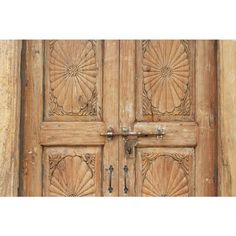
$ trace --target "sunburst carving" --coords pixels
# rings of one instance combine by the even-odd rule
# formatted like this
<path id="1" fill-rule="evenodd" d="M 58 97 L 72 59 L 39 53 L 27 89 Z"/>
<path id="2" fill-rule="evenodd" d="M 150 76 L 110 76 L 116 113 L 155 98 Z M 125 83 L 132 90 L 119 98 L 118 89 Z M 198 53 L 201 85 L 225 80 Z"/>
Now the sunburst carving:
<path id="1" fill-rule="evenodd" d="M 143 178 L 142 193 L 145 196 L 189 196 L 189 163 L 188 165 L 189 159 L 189 155 L 174 153 L 144 153 L 142 157 L 142 174 Z"/>
<path id="2" fill-rule="evenodd" d="M 86 196 L 91 195 L 91 196 L 95 195 L 95 183 L 94 176 L 95 154 L 91 154 L 87 153 L 88 154 L 70 156 L 52 155 L 49 156 L 50 173 L 50 177 L 49 196 Z"/>
<path id="3" fill-rule="evenodd" d="M 144 89 L 143 96 L 144 100 L 143 109 L 144 114 L 160 114 L 189 115 L 190 109 L 189 103 L 190 103 L 189 93 L 190 71 L 190 53 L 189 46 L 187 41 L 174 40 L 170 41 L 164 40 L 165 41 L 160 40 L 156 41 L 143 41 L 143 81 Z"/>
<path id="4" fill-rule="evenodd" d="M 88 115 L 93 116 L 97 114 L 97 100 L 96 81 L 97 77 L 96 54 L 96 45 L 95 41 L 63 41 L 54 41 L 49 41 L 49 46 L 50 50 L 49 55 L 50 59 L 49 63 L 50 65 L 49 69 L 50 81 L 50 115 Z"/>

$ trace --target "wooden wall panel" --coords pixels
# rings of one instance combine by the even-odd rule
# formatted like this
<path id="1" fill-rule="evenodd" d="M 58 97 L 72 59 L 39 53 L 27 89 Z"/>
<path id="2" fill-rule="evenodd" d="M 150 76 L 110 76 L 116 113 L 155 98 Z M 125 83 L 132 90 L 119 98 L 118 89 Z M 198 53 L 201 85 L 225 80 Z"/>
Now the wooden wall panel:
<path id="1" fill-rule="evenodd" d="M 20 70 L 21 48 L 21 41 L 13 40 L 1 40 L 0 43 L 0 118 L 1 116 L 0 123 L 0 196 L 17 196 L 18 188 L 19 160 L 19 134 L 20 112 Z"/>
<path id="2" fill-rule="evenodd" d="M 218 42 L 218 60 L 219 90 L 219 125 L 218 146 L 218 152 L 219 156 L 218 163 L 219 176 L 218 180 L 218 195 L 225 196 L 236 196 L 236 129 L 236 41 L 228 41 L 224 40 Z"/>

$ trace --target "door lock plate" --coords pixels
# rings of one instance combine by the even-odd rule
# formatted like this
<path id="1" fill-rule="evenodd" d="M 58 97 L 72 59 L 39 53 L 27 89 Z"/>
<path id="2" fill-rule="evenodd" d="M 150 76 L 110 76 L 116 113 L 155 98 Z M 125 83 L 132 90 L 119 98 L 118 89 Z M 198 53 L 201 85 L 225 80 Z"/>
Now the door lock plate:
<path id="1" fill-rule="evenodd" d="M 126 158 L 135 158 L 135 154 L 136 148 L 135 148 L 137 144 L 137 139 L 129 139 L 125 140 L 124 149 L 125 147 L 125 154 Z"/>

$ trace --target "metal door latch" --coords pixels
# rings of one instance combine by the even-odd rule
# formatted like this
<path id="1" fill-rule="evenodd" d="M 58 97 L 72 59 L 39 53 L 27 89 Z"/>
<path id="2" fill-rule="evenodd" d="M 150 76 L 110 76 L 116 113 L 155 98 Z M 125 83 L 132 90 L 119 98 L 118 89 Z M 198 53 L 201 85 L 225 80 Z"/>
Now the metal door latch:
<path id="1" fill-rule="evenodd" d="M 99 135 L 103 136 L 106 136 L 107 138 L 107 140 L 111 140 L 116 136 L 122 136 L 122 137 L 127 139 L 129 135 L 130 136 L 143 137 L 151 136 L 155 136 L 158 138 L 156 139 L 163 138 L 165 134 L 165 131 L 163 127 L 159 126 L 158 128 L 157 126 L 156 132 L 150 133 L 152 132 L 137 131 L 139 132 L 132 131 L 128 131 L 130 130 L 126 127 L 123 127 L 121 131 L 122 132 L 115 132 L 113 128 L 111 127 L 108 128 L 106 133 L 102 133 Z"/>
<path id="2" fill-rule="evenodd" d="M 157 129 L 157 134 L 156 132 L 157 138 L 157 139 L 161 138 L 162 139 L 164 137 L 165 133 L 164 127 L 163 129 L 160 125 Z"/>

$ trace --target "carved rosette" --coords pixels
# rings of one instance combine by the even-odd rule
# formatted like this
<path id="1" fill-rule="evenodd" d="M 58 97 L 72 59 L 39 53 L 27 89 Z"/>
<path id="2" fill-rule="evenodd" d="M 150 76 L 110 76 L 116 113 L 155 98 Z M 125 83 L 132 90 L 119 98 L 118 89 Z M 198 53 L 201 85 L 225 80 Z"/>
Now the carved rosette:
<path id="1" fill-rule="evenodd" d="M 143 177 L 142 194 L 145 196 L 189 196 L 189 158 L 191 158 L 191 154 L 169 153 L 143 153 L 142 158 L 142 179 Z"/>
<path id="2" fill-rule="evenodd" d="M 82 196 L 95 195 L 95 181 L 94 177 L 95 171 L 95 154 L 87 153 L 86 154 L 76 155 L 78 154 L 64 156 L 60 154 L 49 154 L 49 164 L 50 168 L 49 177 L 50 182 L 49 191 L 49 196 Z"/>
<path id="3" fill-rule="evenodd" d="M 65 115 L 74 116 L 97 116 L 97 96 L 96 81 L 97 77 L 96 54 L 96 42 L 94 41 L 83 40 L 79 41 L 61 41 L 51 40 L 49 43 L 49 73 L 50 79 L 49 104 L 50 110 L 49 115 L 52 116 L 56 115 L 61 116 Z"/>
<path id="4" fill-rule="evenodd" d="M 191 63 L 191 56 L 188 41 L 175 40 L 171 41 L 163 40 L 154 41 L 146 40 L 142 41 L 143 61 L 143 115 L 157 115 L 161 116 L 166 115 L 170 115 L 189 116 L 191 108 L 190 91 Z"/>

